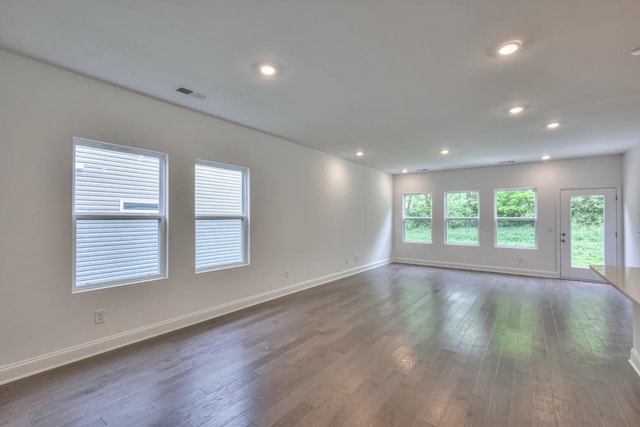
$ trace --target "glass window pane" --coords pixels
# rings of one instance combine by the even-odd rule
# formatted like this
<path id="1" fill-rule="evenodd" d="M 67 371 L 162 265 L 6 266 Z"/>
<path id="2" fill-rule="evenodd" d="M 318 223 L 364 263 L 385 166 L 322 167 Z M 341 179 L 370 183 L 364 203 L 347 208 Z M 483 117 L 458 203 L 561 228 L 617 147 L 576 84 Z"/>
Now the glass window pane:
<path id="1" fill-rule="evenodd" d="M 505 190 L 496 192 L 496 210 L 498 218 L 508 217 L 513 218 L 521 217 L 536 218 L 536 190 L 532 189 L 524 189 L 522 190 Z"/>
<path id="2" fill-rule="evenodd" d="M 478 219 L 470 219 L 468 220 L 447 220 L 446 223 L 447 227 L 446 231 L 447 243 L 477 245 L 479 240 L 478 237 Z"/>
<path id="3" fill-rule="evenodd" d="M 406 219 L 405 223 L 404 240 L 410 242 L 421 242 L 432 243 L 432 235 L 431 220 L 429 219 L 413 220 L 415 219 Z"/>
<path id="4" fill-rule="evenodd" d="M 128 205 L 133 203 L 139 205 L 146 206 L 145 211 L 149 213 L 158 213 L 160 186 L 160 158 L 115 150 L 77 144 L 75 148 L 75 188 L 74 207 L 75 213 L 91 214 L 96 213 L 126 213 Z"/>
<path id="5" fill-rule="evenodd" d="M 78 219 L 76 225 L 76 287 L 114 283 L 160 275 L 161 266 L 159 249 L 160 241 L 160 219 Z"/>
<path id="6" fill-rule="evenodd" d="M 517 221 L 503 220 L 497 220 L 497 246 L 508 247 L 531 248 L 536 248 L 535 224 L 535 220 L 521 220 Z"/>
<path id="7" fill-rule="evenodd" d="M 478 204 L 479 196 L 478 192 L 459 192 L 455 193 L 447 193 L 447 217 L 478 217 Z"/>
<path id="8" fill-rule="evenodd" d="M 598 195 L 591 196 L 571 196 L 571 268 L 589 268 L 589 265 L 596 264 L 605 264 L 604 203 L 604 196 Z"/>
<path id="9" fill-rule="evenodd" d="M 404 209 L 405 217 L 431 217 L 432 202 L 430 194 L 412 194 L 410 195 L 404 195 L 404 202 L 405 200 Z"/>
<path id="10" fill-rule="evenodd" d="M 196 201 L 195 205 L 196 215 L 244 215 L 243 198 L 243 171 L 241 170 L 212 166 L 196 163 L 195 168 L 195 183 Z"/>
<path id="11" fill-rule="evenodd" d="M 244 252 L 244 231 L 243 220 L 239 219 L 222 220 L 212 219 L 205 220 L 196 220 L 196 269 L 210 268 L 243 263 L 245 259 Z"/>

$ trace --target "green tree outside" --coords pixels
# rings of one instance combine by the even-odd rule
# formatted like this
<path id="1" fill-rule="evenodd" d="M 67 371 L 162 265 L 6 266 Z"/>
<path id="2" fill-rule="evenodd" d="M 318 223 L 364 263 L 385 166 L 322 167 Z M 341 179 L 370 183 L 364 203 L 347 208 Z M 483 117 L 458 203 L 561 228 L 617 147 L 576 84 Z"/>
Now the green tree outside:
<path id="1" fill-rule="evenodd" d="M 522 189 L 520 190 L 501 190 L 496 192 L 497 236 L 497 246 L 523 248 L 536 248 L 536 189 Z M 604 198 L 600 196 L 578 196 L 571 199 L 572 249 L 572 266 L 587 268 L 591 264 L 604 264 Z M 428 243 L 432 242 L 432 199 L 430 194 L 405 195 L 404 202 L 405 224 L 404 241 Z M 447 193 L 448 216 L 460 218 L 477 218 L 479 210 L 479 196 L 477 192 Z M 449 220 L 447 226 L 447 243 L 472 244 L 478 242 L 478 223 L 476 219 Z"/>

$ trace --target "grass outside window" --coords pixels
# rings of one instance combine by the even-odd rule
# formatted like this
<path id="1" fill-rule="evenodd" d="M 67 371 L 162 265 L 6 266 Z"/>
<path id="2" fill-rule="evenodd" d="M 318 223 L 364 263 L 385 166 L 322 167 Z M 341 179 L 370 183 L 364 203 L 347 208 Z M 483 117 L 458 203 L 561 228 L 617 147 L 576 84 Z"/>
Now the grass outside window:
<path id="1" fill-rule="evenodd" d="M 405 194 L 403 202 L 403 241 L 407 242 L 432 243 L 432 200 L 430 194 Z"/>

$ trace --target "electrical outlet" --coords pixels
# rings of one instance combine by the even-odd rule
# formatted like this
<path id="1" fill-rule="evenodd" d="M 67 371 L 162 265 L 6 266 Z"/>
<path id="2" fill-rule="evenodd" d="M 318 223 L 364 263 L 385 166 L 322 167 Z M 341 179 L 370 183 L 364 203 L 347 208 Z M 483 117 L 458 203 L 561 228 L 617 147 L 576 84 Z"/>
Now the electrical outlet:
<path id="1" fill-rule="evenodd" d="M 288 270 L 284 270 L 284 278 L 287 279 L 289 278 L 289 272 Z"/>
<path id="2" fill-rule="evenodd" d="M 517 259 L 518 263 L 523 263 L 523 259 L 522 257 L 518 257 Z"/>
<path id="3" fill-rule="evenodd" d="M 349 264 L 349 257 L 345 257 L 345 264 Z"/>
<path id="4" fill-rule="evenodd" d="M 357 263 L 359 261 L 359 257 L 360 256 L 356 255 L 352 258 L 354 259 L 354 263 Z"/>
<path id="5" fill-rule="evenodd" d="M 94 314 L 94 324 L 98 324 L 103 323 L 106 321 L 106 310 L 104 309 L 99 309 L 101 310 L 96 310 Z"/>

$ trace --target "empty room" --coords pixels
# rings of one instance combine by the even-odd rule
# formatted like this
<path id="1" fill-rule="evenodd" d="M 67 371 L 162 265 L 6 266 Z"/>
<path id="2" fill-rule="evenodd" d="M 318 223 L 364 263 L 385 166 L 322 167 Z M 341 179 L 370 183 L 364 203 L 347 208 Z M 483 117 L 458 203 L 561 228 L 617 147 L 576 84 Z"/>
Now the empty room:
<path id="1" fill-rule="evenodd" d="M 0 426 L 418 426 L 640 426 L 640 2 L 627 0 L 348 1 L 0 0 L 0 417 Z"/>

